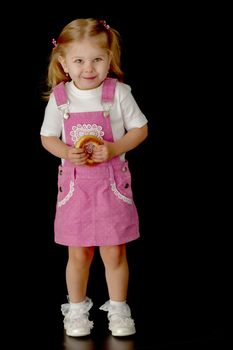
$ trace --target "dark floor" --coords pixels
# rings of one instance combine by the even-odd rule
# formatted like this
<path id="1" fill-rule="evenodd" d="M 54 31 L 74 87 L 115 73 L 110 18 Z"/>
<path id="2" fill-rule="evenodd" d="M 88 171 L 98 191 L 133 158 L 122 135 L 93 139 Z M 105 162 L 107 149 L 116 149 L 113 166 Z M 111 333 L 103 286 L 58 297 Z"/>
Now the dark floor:
<path id="1" fill-rule="evenodd" d="M 101 286 L 102 281 L 100 273 L 99 278 L 94 280 L 90 285 L 89 296 L 91 296 L 94 304 L 90 312 L 90 319 L 94 321 L 94 327 L 90 336 L 81 338 L 75 338 L 66 336 L 63 328 L 63 317 L 60 312 L 60 303 L 66 301 L 62 296 L 61 280 L 60 282 L 60 291 L 56 283 L 48 295 L 48 298 L 44 305 L 37 312 L 38 321 L 35 321 L 35 315 L 31 317 L 32 324 L 29 329 L 34 328 L 33 321 L 36 322 L 37 331 L 30 341 L 32 332 L 29 337 L 24 339 L 29 342 L 24 344 L 24 349 L 62 350 L 131 350 L 192 349 L 225 349 L 224 336 L 224 321 L 222 308 L 220 300 L 216 298 L 216 293 L 213 301 L 208 289 L 209 299 L 205 298 L 204 291 L 202 301 L 196 291 L 187 295 L 181 293 L 184 285 L 177 286 L 178 291 L 166 293 L 161 286 L 162 292 L 152 285 L 151 288 L 151 294 L 142 288 L 135 288 L 135 282 L 130 284 L 129 303 L 131 307 L 132 315 L 135 320 L 137 332 L 134 336 L 122 338 L 112 337 L 108 329 L 107 314 L 98 308 L 106 298 L 104 290 Z M 99 291 L 93 287 L 99 283 Z M 57 288 L 57 293 L 53 292 Z"/>
<path id="2" fill-rule="evenodd" d="M 67 337 L 59 325 L 56 330 L 47 330 L 47 336 L 45 331 L 41 332 L 39 343 L 36 343 L 37 347 L 40 344 L 39 348 L 46 350 L 61 350 L 59 349 L 68 350 L 142 350 L 177 349 L 221 349 L 225 348 L 223 329 L 206 326 L 205 328 L 194 328 L 194 325 L 184 326 L 175 324 L 168 327 L 165 325 L 159 325 L 158 321 L 145 319 L 144 321 L 138 322 L 137 332 L 135 336 L 120 338 L 112 337 L 107 330 L 105 322 L 100 323 L 92 332 L 91 336 L 80 338 Z"/>

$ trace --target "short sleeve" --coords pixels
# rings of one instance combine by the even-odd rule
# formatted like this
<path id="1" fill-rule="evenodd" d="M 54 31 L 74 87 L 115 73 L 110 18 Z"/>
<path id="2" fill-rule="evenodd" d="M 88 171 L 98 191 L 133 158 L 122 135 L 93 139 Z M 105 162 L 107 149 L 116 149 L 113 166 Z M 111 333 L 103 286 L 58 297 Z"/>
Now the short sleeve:
<path id="1" fill-rule="evenodd" d="M 127 131 L 133 128 L 139 127 L 138 128 L 145 126 L 144 125 L 148 123 L 147 119 L 139 107 L 133 95 L 132 96 L 131 88 L 128 84 L 118 83 L 118 88 L 119 98 L 124 125 L 124 126 Z"/>
<path id="2" fill-rule="evenodd" d="M 54 136 L 59 137 L 61 136 L 62 128 L 62 115 L 59 111 L 57 107 L 54 95 L 52 93 L 45 109 L 44 118 L 40 132 L 41 136 Z"/>

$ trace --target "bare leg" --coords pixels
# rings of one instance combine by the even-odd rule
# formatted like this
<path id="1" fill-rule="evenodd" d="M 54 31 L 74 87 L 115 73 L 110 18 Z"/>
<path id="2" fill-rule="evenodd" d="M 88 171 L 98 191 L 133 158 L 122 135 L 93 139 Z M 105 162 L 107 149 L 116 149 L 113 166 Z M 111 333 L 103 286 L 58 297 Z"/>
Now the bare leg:
<path id="1" fill-rule="evenodd" d="M 90 266 L 94 256 L 94 247 L 69 247 L 69 257 L 66 269 L 66 279 L 67 287 L 69 298 L 72 303 L 78 303 L 85 300 Z"/>
<path id="2" fill-rule="evenodd" d="M 108 289 L 110 299 L 114 301 L 125 301 L 127 297 L 128 286 L 129 272 L 128 264 L 126 254 L 126 248 L 125 244 L 117 246 L 104 246 L 100 247 L 100 254 L 104 264 L 105 268 L 105 272 Z"/>

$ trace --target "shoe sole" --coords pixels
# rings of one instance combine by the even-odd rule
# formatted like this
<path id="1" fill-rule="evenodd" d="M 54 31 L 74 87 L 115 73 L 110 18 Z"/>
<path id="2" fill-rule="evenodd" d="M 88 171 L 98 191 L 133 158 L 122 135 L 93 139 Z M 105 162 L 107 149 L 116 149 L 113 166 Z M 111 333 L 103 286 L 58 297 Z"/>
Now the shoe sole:
<path id="1" fill-rule="evenodd" d="M 134 335 L 136 332 L 135 330 L 135 332 L 121 333 L 122 334 L 112 332 L 112 336 L 117 337 L 121 337 Z"/>
<path id="2" fill-rule="evenodd" d="M 87 336 L 91 334 L 90 332 L 76 333 L 75 334 L 73 333 L 66 332 L 67 337 L 68 336 L 75 337 L 80 337 Z"/>

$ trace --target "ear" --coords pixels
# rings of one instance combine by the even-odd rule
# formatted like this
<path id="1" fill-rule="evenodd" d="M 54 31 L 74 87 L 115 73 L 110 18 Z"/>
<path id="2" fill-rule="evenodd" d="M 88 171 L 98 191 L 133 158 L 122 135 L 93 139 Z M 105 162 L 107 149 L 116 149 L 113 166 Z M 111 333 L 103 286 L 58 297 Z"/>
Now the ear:
<path id="1" fill-rule="evenodd" d="M 63 69 L 65 73 L 68 73 L 68 68 L 67 67 L 65 58 L 63 56 L 59 56 L 58 59 L 59 63 L 61 64 Z"/>

